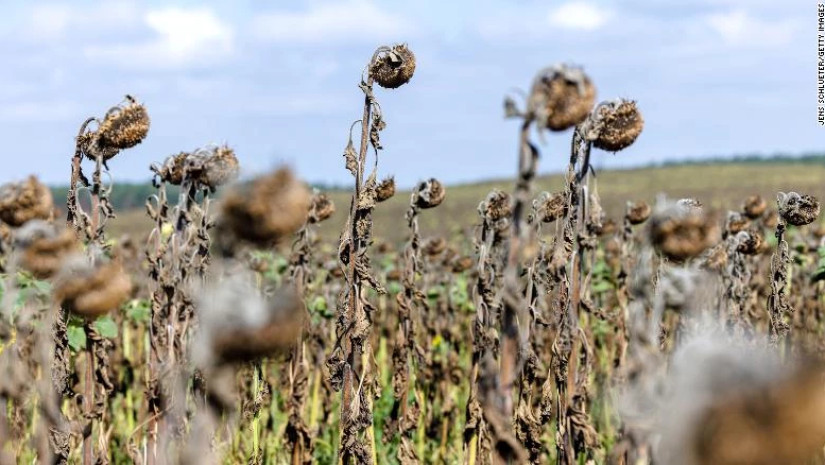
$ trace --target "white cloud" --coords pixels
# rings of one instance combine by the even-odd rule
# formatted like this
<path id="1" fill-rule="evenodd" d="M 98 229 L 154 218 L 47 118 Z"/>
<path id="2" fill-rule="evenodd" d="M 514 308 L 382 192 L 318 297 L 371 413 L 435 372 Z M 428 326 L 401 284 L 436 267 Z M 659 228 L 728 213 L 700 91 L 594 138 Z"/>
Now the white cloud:
<path id="1" fill-rule="evenodd" d="M 136 4 L 130 1 L 113 1 L 103 3 L 92 8 L 80 8 L 74 5 L 63 3 L 51 3 L 33 4 L 26 11 L 22 21 L 16 28 L 17 34 L 27 40 L 32 41 L 47 42 L 64 39 L 71 35 L 91 35 L 104 34 L 116 30 L 121 32 L 131 24 L 135 24 L 135 18 L 140 14 Z"/>
<path id="2" fill-rule="evenodd" d="M 364 0 L 349 0 L 342 3 L 313 4 L 308 10 L 299 12 L 279 11 L 265 13 L 257 16 L 252 25 L 253 34 L 262 40 L 280 43 L 325 43 L 341 40 L 353 41 L 358 40 L 404 40 L 412 31 L 412 27 L 403 18 L 383 11 L 370 1 Z"/>
<path id="3" fill-rule="evenodd" d="M 232 53 L 234 41 L 234 32 L 231 26 L 221 20 L 210 8 L 188 8 L 169 7 L 161 9 L 147 11 L 143 16 L 144 25 L 153 32 L 153 37 L 145 41 L 133 43 L 118 43 L 88 46 L 84 50 L 87 57 L 93 60 L 130 67 L 177 68 L 200 64 L 209 64 L 226 57 Z"/>
<path id="4" fill-rule="evenodd" d="M 743 9 L 738 9 L 722 13 L 709 14 L 705 19 L 706 24 L 729 45 L 776 46 L 786 45 L 792 40 L 795 26 L 791 20 L 764 20 L 751 15 Z"/>
<path id="5" fill-rule="evenodd" d="M 597 29 L 605 24 L 610 19 L 611 13 L 604 7 L 581 1 L 573 1 L 561 5 L 550 12 L 549 17 L 550 24 L 566 29 L 589 31 Z"/>

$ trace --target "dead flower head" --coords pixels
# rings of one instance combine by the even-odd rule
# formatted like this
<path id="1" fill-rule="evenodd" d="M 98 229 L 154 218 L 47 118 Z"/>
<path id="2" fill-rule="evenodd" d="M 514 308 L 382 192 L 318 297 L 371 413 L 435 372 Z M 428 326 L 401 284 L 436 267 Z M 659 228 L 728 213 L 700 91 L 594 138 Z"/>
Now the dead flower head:
<path id="1" fill-rule="evenodd" d="M 615 220 L 609 218 L 604 220 L 601 227 L 598 231 L 600 237 L 608 237 L 614 235 L 618 230 L 618 226 Z"/>
<path id="2" fill-rule="evenodd" d="M 737 240 L 737 251 L 745 255 L 755 255 L 761 252 L 765 244 L 762 234 L 755 228 L 751 228 L 749 229 L 738 232 L 736 236 Z"/>
<path id="3" fill-rule="evenodd" d="M 541 71 L 535 79 L 531 93 L 529 105 L 532 112 L 543 126 L 554 131 L 563 131 L 584 121 L 595 103 L 596 91 L 595 86 L 581 68 L 559 64 Z"/>
<path id="4" fill-rule="evenodd" d="M 743 214 L 736 212 L 731 211 L 728 214 L 726 221 L 725 228 L 725 235 L 734 235 L 750 227 L 750 220 Z"/>
<path id="5" fill-rule="evenodd" d="M 249 183 L 235 187 L 227 192 L 221 203 L 221 213 L 218 220 L 218 229 L 220 234 L 229 235 L 223 239 L 236 239 L 260 246 L 268 246 L 292 234 L 302 226 L 307 218 L 307 213 L 311 203 L 310 193 L 306 186 L 296 178 L 288 168 L 281 168 L 273 173 L 256 178 Z"/>
<path id="6" fill-rule="evenodd" d="M 825 392 L 822 379 L 825 372 L 820 363 L 808 361 L 783 363 L 772 353 L 763 348 L 737 343 L 725 343 L 705 337 L 690 342 L 677 351 L 669 381 L 670 393 L 660 413 L 660 430 L 662 434 L 658 455 L 664 463 L 676 465 L 767 465 L 779 464 L 801 465 L 820 455 L 825 438 Z"/>
<path id="7" fill-rule="evenodd" d="M 416 189 L 415 198 L 415 204 L 418 208 L 425 209 L 436 207 L 442 203 L 446 195 L 445 189 L 441 183 L 433 177 L 428 180 L 419 184 Z"/>
<path id="8" fill-rule="evenodd" d="M 813 222 L 818 218 L 820 211 L 820 203 L 815 197 L 808 195 L 802 195 L 794 192 L 778 194 L 778 209 L 781 216 L 787 223 L 796 226 L 800 226 L 807 225 Z"/>
<path id="9" fill-rule="evenodd" d="M 18 265 L 29 272 L 38 279 L 46 279 L 58 272 L 64 260 L 80 249 L 80 245 L 75 235 L 70 229 L 59 227 L 41 220 L 31 220 L 15 232 L 14 237 L 15 248 L 20 252 L 18 259 Z"/>
<path id="10" fill-rule="evenodd" d="M 125 102 L 109 110 L 100 124 L 93 140 L 96 146 L 101 149 L 105 159 L 110 158 L 120 150 L 133 147 L 142 142 L 148 133 L 150 125 L 150 120 L 146 108 L 132 97 L 127 94 Z"/>
<path id="11" fill-rule="evenodd" d="M 704 214 L 700 208 L 693 208 L 678 202 L 663 207 L 653 214 L 649 222 L 649 237 L 654 247 L 669 259 L 680 262 L 699 255 L 718 241 L 718 229 L 715 223 Z"/>
<path id="12" fill-rule="evenodd" d="M 129 298 L 132 288 L 132 283 L 128 274 L 124 272 L 120 264 L 115 262 L 97 263 L 91 264 L 86 257 L 74 256 L 65 260 L 54 281 L 53 292 L 55 299 L 65 308 L 76 315 L 88 319 L 94 319 L 117 309 Z"/>
<path id="13" fill-rule="evenodd" d="M 758 219 L 764 214 L 767 208 L 767 203 L 760 195 L 750 195 L 745 201 L 742 207 L 742 211 L 745 216 L 750 219 Z"/>
<path id="14" fill-rule="evenodd" d="M 567 197 L 564 192 L 557 192 L 553 193 L 543 192 L 534 202 L 534 208 L 537 213 L 538 219 L 545 223 L 549 223 L 555 221 L 564 215 Z"/>
<path id="15" fill-rule="evenodd" d="M 503 219 L 509 219 L 512 214 L 512 207 L 509 194 L 505 192 L 495 189 L 488 194 L 484 202 L 482 202 L 481 209 L 483 215 L 486 220 L 490 222 L 496 222 Z"/>
<path id="16" fill-rule="evenodd" d="M 284 287 L 267 296 L 262 296 L 254 284 L 254 277 L 247 273 L 240 273 L 230 277 L 204 294 L 198 306 L 201 318 L 200 332 L 194 349 L 196 360 L 199 364 L 245 362 L 276 354 L 291 347 L 296 341 L 304 326 L 305 312 L 303 305 L 296 291 L 291 287 Z"/>
<path id="17" fill-rule="evenodd" d="M 376 188 L 375 193 L 375 198 L 376 202 L 383 202 L 393 197 L 396 191 L 396 187 L 394 177 L 390 176 L 380 182 Z"/>
<path id="18" fill-rule="evenodd" d="M 434 237 L 428 239 L 423 243 L 422 248 L 423 253 L 428 256 L 434 257 L 439 255 L 446 250 L 447 246 L 447 241 L 442 237 Z"/>
<path id="19" fill-rule="evenodd" d="M 309 210 L 308 223 L 315 224 L 324 221 L 330 217 L 335 213 L 335 205 L 330 197 L 324 193 L 316 193 L 312 196 Z"/>
<path id="20" fill-rule="evenodd" d="M 592 140 L 595 147 L 612 152 L 617 152 L 633 144 L 643 130 L 644 120 L 635 102 L 623 99 L 618 99 L 612 101 L 602 102 L 594 109 L 589 121 L 589 125 L 587 137 Z"/>
<path id="21" fill-rule="evenodd" d="M 638 225 L 644 223 L 650 217 L 652 210 L 649 204 L 644 201 L 638 201 L 634 203 L 628 203 L 626 213 L 626 217 L 629 223 L 633 225 Z"/>
<path id="22" fill-rule="evenodd" d="M 0 187 L 0 220 L 13 227 L 18 227 L 33 219 L 49 219 L 53 212 L 53 199 L 49 188 L 43 184 L 34 176 L 31 176 L 24 181 L 8 183 Z"/>
<path id="23" fill-rule="evenodd" d="M 234 150 L 227 146 L 223 145 L 210 149 L 202 164 L 198 180 L 200 184 L 214 190 L 218 187 L 224 185 L 237 179 L 239 171 L 239 162 L 235 155 Z"/>
<path id="24" fill-rule="evenodd" d="M 184 176 L 184 172 L 186 168 L 187 158 L 191 155 L 186 152 L 181 152 L 178 154 L 167 157 L 167 158 L 161 166 L 153 165 L 152 169 L 162 181 L 174 185 L 179 185 L 183 182 Z"/>
<path id="25" fill-rule="evenodd" d="M 193 152 L 184 152 L 168 157 L 160 167 L 153 165 L 151 168 L 162 181 L 175 185 L 181 185 L 186 179 L 194 182 L 200 186 L 208 188 L 213 191 L 219 187 L 237 179 L 239 172 L 239 163 L 233 150 L 224 144 L 223 146 L 211 146 L 199 149 Z"/>
<path id="26" fill-rule="evenodd" d="M 466 271 L 472 268 L 475 264 L 473 257 L 467 256 L 457 256 L 451 263 L 451 271 L 454 273 L 461 273 Z"/>
<path id="27" fill-rule="evenodd" d="M 382 47 L 378 49 L 372 63 L 370 64 L 369 73 L 381 87 L 392 89 L 397 88 L 409 82 L 413 75 L 416 67 L 416 61 L 415 56 L 406 44 L 398 44 L 391 47 Z"/>

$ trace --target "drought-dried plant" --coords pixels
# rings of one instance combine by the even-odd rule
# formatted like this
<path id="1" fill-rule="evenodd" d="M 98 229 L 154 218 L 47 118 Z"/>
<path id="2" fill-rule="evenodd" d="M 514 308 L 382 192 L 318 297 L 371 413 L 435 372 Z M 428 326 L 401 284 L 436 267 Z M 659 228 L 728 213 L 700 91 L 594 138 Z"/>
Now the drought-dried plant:
<path id="1" fill-rule="evenodd" d="M 423 362 L 423 349 L 417 340 L 422 318 L 421 312 L 424 305 L 425 296 L 416 282 L 421 268 L 422 252 L 429 256 L 437 256 L 446 249 L 446 242 L 441 238 L 432 238 L 421 244 L 418 218 L 420 210 L 432 208 L 439 205 L 445 197 L 446 191 L 440 182 L 433 178 L 419 184 L 412 192 L 406 218 L 411 234 L 404 251 L 402 280 L 403 292 L 398 294 L 398 325 L 393 346 L 393 376 L 392 380 L 394 403 L 390 418 L 385 433 L 387 438 L 399 437 L 400 443 L 396 457 L 400 463 L 407 465 L 419 463 L 422 457 L 418 457 L 411 438 L 420 421 L 422 407 L 415 396 L 413 401 L 409 402 L 410 392 L 417 389 L 411 382 L 411 378 L 416 378 L 415 367 Z M 417 359 L 418 364 L 412 363 Z"/>
<path id="2" fill-rule="evenodd" d="M 768 309 L 770 320 L 771 339 L 775 342 L 781 342 L 790 330 L 790 325 L 785 320 L 786 315 L 793 313 L 793 308 L 787 299 L 788 269 L 791 259 L 789 247 L 785 237 L 787 225 L 798 226 L 808 225 L 818 218 L 820 211 L 820 205 L 817 199 L 809 195 L 802 195 L 795 192 L 785 193 L 780 192 L 777 199 L 779 218 L 775 233 L 778 243 L 771 262 L 771 293 L 768 300 Z"/>
<path id="3" fill-rule="evenodd" d="M 299 333 L 297 341 L 291 351 L 289 363 L 289 397 L 287 403 L 287 412 L 289 417 L 286 429 L 287 446 L 291 446 L 292 453 L 291 460 L 292 465 L 307 464 L 313 461 L 314 441 L 317 435 L 312 417 L 307 423 L 307 402 L 310 391 L 314 393 L 311 402 L 310 409 L 317 410 L 317 404 L 320 400 L 317 393 L 320 388 L 321 380 L 319 376 L 312 377 L 310 367 L 322 362 L 319 358 L 311 355 L 326 348 L 317 344 L 318 339 L 326 336 L 320 324 L 313 324 L 312 315 L 306 314 L 305 331 Z M 308 287 L 313 281 L 313 245 L 315 238 L 314 226 L 330 218 L 335 213 L 335 205 L 328 195 L 315 191 L 311 200 L 305 224 L 297 233 L 297 238 L 293 244 L 290 259 L 290 274 L 298 295 L 306 300 L 312 298 Z"/>
<path id="4" fill-rule="evenodd" d="M 358 152 L 353 142 L 351 134 L 344 152 L 345 166 L 354 178 L 355 184 L 349 215 L 339 243 L 339 259 L 345 273 L 346 285 L 339 296 L 336 329 L 336 346 L 327 362 L 330 372 L 330 380 L 335 389 L 342 391 L 340 424 L 339 461 L 346 465 L 355 460 L 359 463 L 371 463 L 375 461 L 375 441 L 372 423 L 372 398 L 378 394 L 373 386 L 375 373 L 370 360 L 371 346 L 369 337 L 376 308 L 367 298 L 363 288 L 363 282 L 382 294 L 384 290 L 373 275 L 367 249 L 372 237 L 372 213 L 376 203 L 378 151 L 382 149 L 380 134 L 387 124 L 373 91 L 374 82 L 385 88 L 396 88 L 409 81 L 415 71 L 415 57 L 405 44 L 392 47 L 381 47 L 376 50 L 367 66 L 367 76 L 362 76 L 360 87 L 365 96 Z M 371 145 L 375 154 L 374 168 L 366 178 L 367 154 Z M 437 189 L 433 189 L 429 196 L 419 200 L 431 202 L 439 196 Z"/>
<path id="5" fill-rule="evenodd" d="M 67 228 L 55 224 L 50 189 L 32 177 L 0 188 L 0 463 L 185 463 L 291 463 L 462 463 L 466 465 L 526 463 L 645 465 L 820 463 L 823 459 L 823 327 L 825 280 L 825 226 L 818 221 L 821 206 L 812 196 L 781 192 L 773 210 L 759 193 L 738 204 L 695 186 L 707 206 L 692 198 L 648 203 L 655 192 L 633 184 L 635 201 L 619 200 L 592 166 L 593 148 L 614 152 L 628 149 L 644 129 L 644 120 L 635 101 L 619 99 L 597 104 L 595 84 L 580 68 L 559 64 L 538 72 L 522 104 L 506 99 L 505 115 L 520 121 L 518 170 L 513 191 L 493 190 L 480 201 L 475 228 L 460 222 L 471 188 L 451 188 L 431 178 L 405 192 L 393 177 L 379 177 L 378 160 L 385 121 L 374 87 L 397 88 L 411 80 L 417 59 L 406 45 L 378 48 L 362 73 L 363 117 L 351 125 L 343 160 L 355 183 L 339 242 L 329 242 L 340 192 L 312 192 L 287 168 L 238 182 L 240 162 L 232 147 L 216 144 L 176 153 L 152 167 L 154 191 L 146 205 L 152 226 L 147 238 L 137 226 L 119 241 L 112 236 L 112 182 L 108 165 L 147 136 L 150 124 L 146 108 L 130 97 L 100 118 L 85 121 L 77 136 L 67 203 Z M 546 134 L 572 128 L 568 166 L 558 186 L 538 186 L 537 163 Z M 392 196 L 409 195 L 405 228 L 395 228 L 402 207 Z"/>

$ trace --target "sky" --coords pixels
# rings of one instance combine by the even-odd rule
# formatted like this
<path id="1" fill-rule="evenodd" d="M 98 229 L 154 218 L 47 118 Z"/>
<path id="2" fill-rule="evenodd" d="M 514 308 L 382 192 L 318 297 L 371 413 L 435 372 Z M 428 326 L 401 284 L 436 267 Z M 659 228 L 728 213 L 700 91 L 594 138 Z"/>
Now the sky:
<path id="1" fill-rule="evenodd" d="M 635 145 L 618 154 L 596 153 L 597 167 L 628 167 L 655 162 L 735 154 L 822 151 L 824 130 L 816 126 L 816 4 L 808 0 L 541 0 L 417 0 L 413 2 L 357 0 L 331 1 L 93 1 L 51 2 L 6 0 L 0 22 L 0 131 L 5 151 L 0 183 L 36 174 L 48 183 L 68 184 L 75 135 L 81 122 L 89 116 L 101 116 L 128 93 L 146 104 L 153 123 L 145 143 L 119 154 L 110 164 L 115 181 L 144 181 L 150 178 L 149 165 L 172 154 L 213 143 L 226 143 L 235 149 L 246 177 L 287 164 L 312 183 L 349 184 L 342 155 L 351 123 L 361 117 L 363 96 L 358 87 L 361 73 L 377 45 L 407 42 L 418 58 L 412 82 L 395 90 L 376 89 L 388 127 L 382 134 L 381 173 L 394 175 L 402 187 L 433 176 L 449 183 L 514 176 L 516 168 L 518 122 L 503 119 L 503 97 L 527 90 L 537 70 L 559 62 L 582 65 L 597 87 L 599 101 L 622 97 L 637 100 L 647 125 Z M 564 168 L 571 133 L 545 134 L 539 171 L 556 173 Z"/>

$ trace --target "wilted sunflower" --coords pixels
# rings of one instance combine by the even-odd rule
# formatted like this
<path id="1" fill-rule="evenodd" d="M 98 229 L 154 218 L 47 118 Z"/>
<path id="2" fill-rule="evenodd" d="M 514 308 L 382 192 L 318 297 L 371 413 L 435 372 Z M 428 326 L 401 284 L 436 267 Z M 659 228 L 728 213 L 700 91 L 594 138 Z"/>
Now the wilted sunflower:
<path id="1" fill-rule="evenodd" d="M 48 219 L 52 217 L 54 207 L 51 192 L 48 187 L 39 182 L 35 176 L 31 176 L 24 181 L 9 183 L 0 187 L 0 220 L 13 227 L 18 227 L 33 219 Z"/>
<path id="2" fill-rule="evenodd" d="M 534 202 L 534 207 L 537 213 L 538 219 L 545 223 L 550 223 L 564 216 L 567 197 L 564 192 L 557 192 L 553 193 L 543 192 Z"/>
<path id="3" fill-rule="evenodd" d="M 117 309 L 129 298 L 132 288 L 131 280 L 128 274 L 124 272 L 120 264 L 115 262 L 97 263 L 91 264 L 86 257 L 77 256 L 66 259 L 54 280 L 53 293 L 56 301 L 60 302 L 63 307 L 78 316 L 88 319 L 94 319 Z"/>
<path id="4" fill-rule="evenodd" d="M 327 195 L 323 193 L 317 193 L 312 196 L 309 212 L 308 221 L 310 223 L 319 223 L 329 218 L 335 211 L 335 206 L 331 198 Z"/>
<path id="5" fill-rule="evenodd" d="M 28 271 L 38 279 L 46 279 L 58 272 L 64 260 L 80 249 L 80 245 L 74 232 L 66 228 L 61 228 L 41 220 L 31 220 L 15 232 L 14 239 L 15 247 L 20 253 L 17 260 L 20 267 Z"/>
<path id="6" fill-rule="evenodd" d="M 212 149 L 202 164 L 198 179 L 197 179 L 200 184 L 214 191 L 218 187 L 224 185 L 237 179 L 240 169 L 238 160 L 233 149 L 223 145 Z"/>
<path id="7" fill-rule="evenodd" d="M 638 201 L 634 203 L 628 203 L 626 213 L 626 217 L 629 223 L 633 225 L 638 225 L 644 223 L 650 216 L 652 210 L 649 204 L 644 201 Z"/>
<path id="8" fill-rule="evenodd" d="M 430 178 L 429 180 L 420 183 L 416 189 L 415 205 L 420 208 L 424 209 L 433 208 L 441 204 L 446 196 L 446 191 L 442 184 L 434 178 Z"/>
<path id="9" fill-rule="evenodd" d="M 252 361 L 279 353 L 293 346 L 304 325 L 306 312 L 296 290 L 291 287 L 284 287 L 267 296 L 261 296 L 255 287 L 253 277 L 242 273 L 229 278 L 205 293 L 198 306 L 202 322 L 196 348 L 201 363 L 239 363 Z"/>
<path id="10" fill-rule="evenodd" d="M 715 223 L 704 215 L 701 209 L 691 208 L 685 205 L 677 203 L 663 208 L 652 216 L 649 221 L 649 234 L 651 242 L 658 251 L 668 258 L 675 261 L 682 261 L 699 255 L 718 241 L 718 229 Z"/>
<path id="11" fill-rule="evenodd" d="M 778 207 L 780 216 L 789 224 L 796 226 L 800 226 L 807 225 L 813 222 L 818 218 L 820 211 L 820 203 L 815 197 L 808 195 L 802 195 L 794 192 L 788 193 L 780 193 L 778 197 Z"/>
<path id="12" fill-rule="evenodd" d="M 480 207 L 484 218 L 490 222 L 496 222 L 505 219 L 509 219 L 512 215 L 512 207 L 509 194 L 494 188 L 487 196 L 485 200 Z"/>
<path id="13" fill-rule="evenodd" d="M 260 246 L 267 246 L 277 242 L 297 231 L 305 222 L 311 201 L 310 193 L 306 186 L 296 178 L 288 168 L 281 168 L 273 173 L 259 177 L 248 183 L 234 188 L 228 191 L 221 202 L 221 211 L 218 221 L 218 233 L 224 236 L 230 246 L 234 240 L 239 240 Z"/>
<path id="14" fill-rule="evenodd" d="M 623 99 L 618 99 L 612 101 L 602 102 L 593 111 L 589 125 L 588 138 L 592 140 L 595 147 L 606 151 L 617 152 L 633 144 L 644 128 L 644 120 L 635 102 Z"/>
<path id="15" fill-rule="evenodd" d="M 380 182 L 376 188 L 375 193 L 375 198 L 376 202 L 383 202 L 393 197 L 396 191 L 396 187 L 394 177 L 390 176 Z"/>
<path id="16" fill-rule="evenodd" d="M 767 203 L 760 195 L 750 195 L 745 201 L 742 207 L 742 210 L 745 216 L 750 219 L 758 219 L 764 214 L 767 209 Z"/>
<path id="17" fill-rule="evenodd" d="M 374 79 L 381 87 L 393 89 L 405 84 L 409 82 L 414 73 L 416 66 L 416 61 L 415 56 L 406 44 L 398 44 L 391 47 L 381 47 L 377 50 L 373 61 L 370 65 L 369 72 Z"/>
<path id="18" fill-rule="evenodd" d="M 590 79 L 581 68 L 560 64 L 541 71 L 535 79 L 531 92 L 529 105 L 532 112 L 543 126 L 554 131 L 562 131 L 583 122 L 588 115 L 595 102 L 596 90 Z"/>

